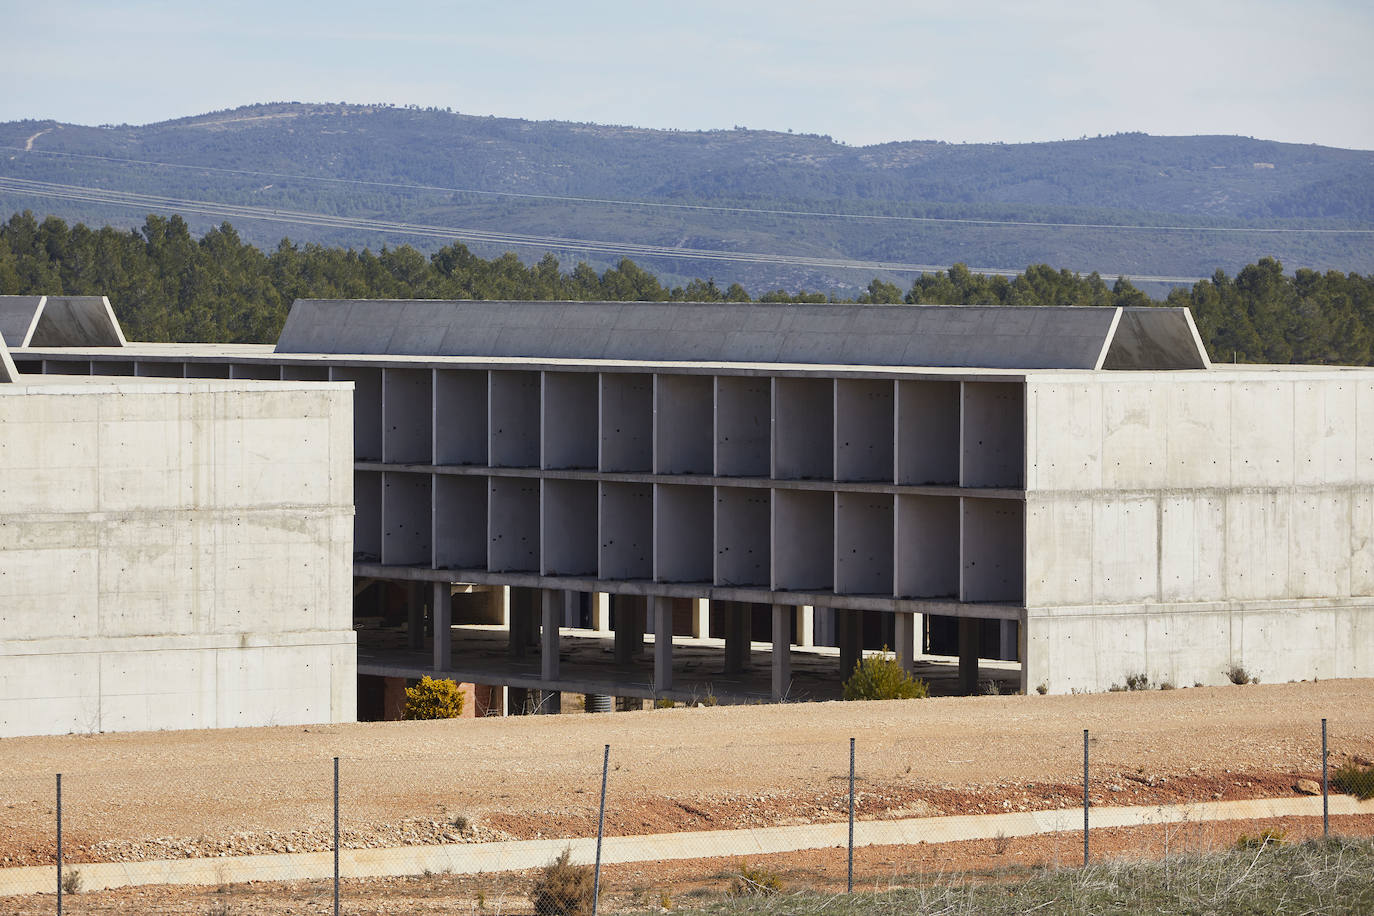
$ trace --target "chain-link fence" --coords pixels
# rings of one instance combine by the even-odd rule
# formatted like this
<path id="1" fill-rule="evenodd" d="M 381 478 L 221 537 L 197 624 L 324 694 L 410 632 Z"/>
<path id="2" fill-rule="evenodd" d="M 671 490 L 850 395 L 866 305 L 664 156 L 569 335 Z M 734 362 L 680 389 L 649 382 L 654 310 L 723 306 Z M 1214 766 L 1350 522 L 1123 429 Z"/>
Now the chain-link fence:
<path id="1" fill-rule="evenodd" d="M 941 758 L 939 735 L 886 737 L 881 729 L 839 743 L 760 753 L 726 716 L 711 748 L 699 748 L 691 769 L 681 768 L 682 743 L 609 744 L 585 754 L 526 747 L 524 756 L 506 753 L 499 777 L 471 778 L 473 757 L 520 745 L 520 721 L 508 721 L 494 746 L 449 748 L 408 756 L 381 749 L 283 766 L 268 746 L 257 759 L 213 759 L 214 734 L 137 768 L 91 768 L 77 772 L 0 775 L 6 826 L 0 845 L 0 913 L 145 913 L 270 914 L 331 913 L 526 913 L 555 908 L 559 893 L 595 900 L 601 912 L 671 909 L 724 895 L 766 893 L 775 888 L 845 892 L 889 889 L 935 874 L 966 874 L 973 880 L 1123 857 L 1149 858 L 1332 833 L 1374 835 L 1374 805 L 1348 794 L 1370 762 L 1332 740 L 1340 768 L 1333 769 L 1325 719 L 1280 773 L 1230 768 L 1160 774 L 1099 760 L 1113 745 L 1110 728 L 1060 735 L 1029 748 L 1052 778 L 934 782 L 921 771 L 951 773 L 962 761 Z M 708 787 L 694 786 L 682 774 L 709 770 L 731 774 Z M 112 736 L 107 755 L 121 754 L 121 736 Z"/>

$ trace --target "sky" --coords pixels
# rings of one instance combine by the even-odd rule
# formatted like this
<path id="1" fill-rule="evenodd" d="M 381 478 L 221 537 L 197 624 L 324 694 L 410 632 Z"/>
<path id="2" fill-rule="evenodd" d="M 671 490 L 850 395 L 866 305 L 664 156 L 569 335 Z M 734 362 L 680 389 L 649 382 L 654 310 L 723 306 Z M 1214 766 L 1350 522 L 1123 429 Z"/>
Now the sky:
<path id="1" fill-rule="evenodd" d="M 107 0 L 0 0 L 0 120 L 51 119 L 78 124 L 147 123 L 264 101 L 379 102 L 450 108 L 461 113 L 696 130 L 737 126 L 825 134 L 855 146 L 905 140 L 1026 142 L 1133 131 L 1162 135 L 1223 134 L 1374 150 L 1374 4 L 1364 0 L 987 0 L 830 0 L 565 0 L 334 2 Z"/>

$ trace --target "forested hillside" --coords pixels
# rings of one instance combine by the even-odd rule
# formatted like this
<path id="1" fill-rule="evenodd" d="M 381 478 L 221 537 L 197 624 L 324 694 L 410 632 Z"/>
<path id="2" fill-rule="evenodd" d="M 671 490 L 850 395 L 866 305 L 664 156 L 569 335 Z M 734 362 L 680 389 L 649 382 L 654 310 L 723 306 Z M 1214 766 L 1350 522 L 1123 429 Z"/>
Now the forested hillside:
<path id="1" fill-rule="evenodd" d="M 605 269 L 619 260 L 614 251 L 590 249 L 584 242 L 657 246 L 680 255 L 701 251 L 771 256 L 725 265 L 705 257 L 647 253 L 635 259 L 672 283 L 727 272 L 753 293 L 781 286 L 857 292 L 875 272 L 891 282 L 910 284 L 916 265 L 965 264 L 1016 271 L 1034 262 L 1135 277 L 1210 277 L 1218 268 L 1233 272 L 1266 256 L 1315 268 L 1374 273 L 1374 153 L 1232 137 L 1159 137 L 1131 134 L 1036 144 L 953 144 L 921 140 L 856 148 L 819 136 L 740 129 L 686 132 L 464 116 L 446 111 L 355 105 L 264 104 L 152 125 L 88 127 L 36 121 L 0 123 L 0 211 L 29 209 L 95 225 L 140 226 L 147 212 L 181 213 L 198 233 L 231 218 L 247 240 L 269 247 L 284 233 L 305 242 L 373 248 L 410 243 L 427 252 L 458 237 L 486 258 L 512 248 L 529 263 L 547 251 Z M 396 227 L 396 221 L 442 230 L 425 234 Z M 492 242 L 479 234 L 498 231 L 514 237 Z M 822 263 L 827 260 L 866 262 L 860 268 Z M 169 198 L 160 205 L 120 195 Z"/>
<path id="2" fill-rule="evenodd" d="M 739 284 L 697 279 L 671 288 L 627 258 L 600 272 L 583 262 L 566 271 L 552 254 L 529 266 L 511 254 L 483 260 L 460 243 L 447 244 L 429 256 L 410 246 L 369 251 L 281 241 L 268 252 L 246 242 L 228 222 L 196 238 L 181 217 L 148 216 L 139 230 L 70 226 L 53 216 L 40 221 L 26 211 L 0 225 L 0 294 L 107 294 L 129 339 L 149 341 L 274 342 L 295 298 L 447 298 L 651 301 L 750 301 L 750 294 Z M 1242 268 L 1234 278 L 1221 271 L 1188 289 L 1175 289 L 1163 304 L 1191 307 L 1209 353 L 1218 361 L 1369 364 L 1374 356 L 1374 280 L 1360 275 L 1302 269 L 1287 277 L 1280 262 L 1266 259 Z M 985 276 L 958 264 L 948 271 L 922 274 L 908 289 L 874 277 L 856 299 L 874 303 L 1108 306 L 1160 304 L 1123 279 L 1109 285 L 1103 278 L 1035 264 L 1016 277 Z M 762 301 L 828 301 L 823 294 L 779 289 L 761 296 Z"/>

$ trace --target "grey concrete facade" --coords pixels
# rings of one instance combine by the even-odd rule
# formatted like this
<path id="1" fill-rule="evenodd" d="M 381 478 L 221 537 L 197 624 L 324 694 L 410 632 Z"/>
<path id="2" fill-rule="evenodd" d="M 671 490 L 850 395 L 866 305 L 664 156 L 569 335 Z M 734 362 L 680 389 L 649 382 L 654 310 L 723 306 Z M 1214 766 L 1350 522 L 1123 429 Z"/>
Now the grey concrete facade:
<path id="1" fill-rule="evenodd" d="M 350 601 L 352 521 L 351 410 L 348 386 L 278 382 L 189 381 L 24 376 L 0 387 L 0 736 L 350 721 L 356 717 L 356 647 Z"/>
<path id="2" fill-rule="evenodd" d="M 635 598 L 617 618 L 615 658 L 627 664 L 669 613 L 663 599 L 706 599 L 721 610 L 727 672 L 747 657 L 746 607 L 773 608 L 773 696 L 786 695 L 787 647 L 826 641 L 851 665 L 862 639 L 860 612 L 892 619 L 899 657 L 919 655 L 932 620 L 961 621 L 952 635 L 966 688 L 977 687 L 978 656 L 1021 659 L 1021 690 L 1102 690 L 1138 672 L 1177 684 L 1218 683 L 1235 664 L 1267 679 L 1374 675 L 1374 562 L 1369 533 L 1374 521 L 1374 370 L 1209 366 L 1187 311 L 1167 309 L 977 309 L 910 307 L 721 307 L 607 303 L 296 303 L 279 347 L 136 345 L 107 349 L 26 348 L 19 371 L 335 380 L 354 384 L 355 575 L 377 580 L 478 584 Z M 543 684 L 571 690 L 548 635 L 557 602 L 512 614 L 512 647 L 543 649 Z M 672 696 L 672 645 L 655 640 L 653 691 Z M 716 338 L 715 349 L 680 325 L 695 319 Z M 783 640 L 782 626 L 804 616 L 812 630 Z M 461 648 L 434 649 L 462 673 Z M 979 338 L 987 323 L 1007 322 L 1001 334 Z"/>

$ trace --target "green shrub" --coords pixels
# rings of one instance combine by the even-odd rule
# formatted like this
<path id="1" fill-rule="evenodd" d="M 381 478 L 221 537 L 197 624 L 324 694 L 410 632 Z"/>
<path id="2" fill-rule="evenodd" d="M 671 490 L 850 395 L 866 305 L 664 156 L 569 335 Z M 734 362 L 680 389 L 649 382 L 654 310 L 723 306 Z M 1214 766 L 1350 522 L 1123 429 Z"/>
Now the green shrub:
<path id="1" fill-rule="evenodd" d="M 1362 766 L 1353 762 L 1349 762 L 1339 767 L 1333 772 L 1331 781 L 1341 792 L 1363 799 L 1374 798 L 1374 766 Z"/>
<path id="2" fill-rule="evenodd" d="M 862 658 L 857 662 L 853 672 L 843 686 L 843 695 L 845 700 L 878 700 L 926 698 L 929 694 L 928 684 L 923 680 L 915 678 L 905 671 L 898 660 L 888 655 L 885 646 L 882 654 Z"/>
<path id="3" fill-rule="evenodd" d="M 465 697 L 458 684 L 450 679 L 435 679 L 425 675 L 416 686 L 405 688 L 406 700 L 403 715 L 404 720 L 417 720 L 448 719 L 461 716 L 464 708 Z"/>
<path id="4" fill-rule="evenodd" d="M 1262 831 L 1256 836 L 1243 833 L 1238 837 L 1234 845 L 1237 850 L 1247 850 L 1280 845 L 1284 844 L 1286 835 L 1284 831 L 1270 828 Z"/>
<path id="5" fill-rule="evenodd" d="M 773 896 L 782 892 L 781 879 L 776 873 L 765 868 L 748 866 L 747 861 L 742 860 L 728 893 L 729 897 L 752 897 Z"/>
<path id="6" fill-rule="evenodd" d="M 587 916 L 592 912 L 595 888 L 592 866 L 575 866 L 570 863 L 570 848 L 566 849 L 536 875 L 530 898 L 537 916 Z"/>

